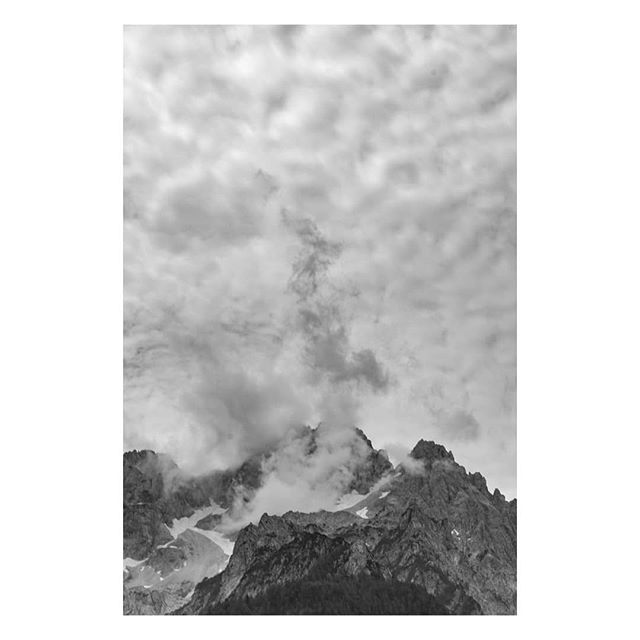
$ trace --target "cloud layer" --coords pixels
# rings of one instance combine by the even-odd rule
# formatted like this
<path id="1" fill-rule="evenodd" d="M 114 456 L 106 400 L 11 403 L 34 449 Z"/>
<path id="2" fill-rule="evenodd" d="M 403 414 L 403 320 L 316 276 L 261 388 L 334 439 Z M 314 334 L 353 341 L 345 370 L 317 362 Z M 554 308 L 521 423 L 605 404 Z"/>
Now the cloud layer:
<path id="1" fill-rule="evenodd" d="M 195 471 L 234 464 L 299 423 L 359 423 L 378 448 L 408 449 L 421 437 L 442 441 L 467 467 L 481 471 L 508 495 L 515 495 L 515 29 L 508 27 L 130 27 L 125 32 L 125 447 L 151 447 L 171 454 L 180 465 Z"/>

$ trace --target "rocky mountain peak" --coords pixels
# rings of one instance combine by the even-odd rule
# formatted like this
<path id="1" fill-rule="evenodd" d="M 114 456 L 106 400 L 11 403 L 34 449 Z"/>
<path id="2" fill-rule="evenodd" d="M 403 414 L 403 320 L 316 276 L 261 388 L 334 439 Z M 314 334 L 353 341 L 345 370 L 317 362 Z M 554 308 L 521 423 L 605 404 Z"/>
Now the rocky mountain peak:
<path id="1" fill-rule="evenodd" d="M 410 456 L 415 459 L 430 461 L 446 459 L 455 462 L 453 454 L 443 446 L 432 441 L 426 441 L 421 439 L 415 446 L 411 452 Z"/>
<path id="2" fill-rule="evenodd" d="M 366 444 L 370 449 L 374 449 L 371 441 L 367 436 L 363 430 L 357 427 L 355 429 L 357 436 L 361 438 Z"/>

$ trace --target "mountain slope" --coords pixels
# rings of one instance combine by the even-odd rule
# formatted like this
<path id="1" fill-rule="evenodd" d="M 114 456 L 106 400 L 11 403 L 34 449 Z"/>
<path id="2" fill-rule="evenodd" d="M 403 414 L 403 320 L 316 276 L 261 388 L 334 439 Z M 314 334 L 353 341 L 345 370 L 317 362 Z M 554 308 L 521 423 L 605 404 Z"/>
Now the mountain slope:
<path id="1" fill-rule="evenodd" d="M 449 612 L 422 588 L 412 584 L 376 579 L 366 576 L 327 578 L 315 578 L 270 587 L 261 595 L 251 598 L 230 598 L 212 607 L 208 613 L 212 615 L 410 615 L 445 615 Z"/>
<path id="2" fill-rule="evenodd" d="M 179 612 L 183 614 L 212 614 L 224 601 L 261 598 L 271 589 L 308 581 L 313 576 L 336 580 L 369 577 L 375 580 L 396 581 L 421 587 L 451 614 L 513 614 L 516 610 L 516 501 L 507 502 L 499 492 L 489 493 L 484 478 L 478 473 L 469 474 L 443 446 L 421 440 L 412 451 L 410 462 L 398 470 L 387 484 L 347 511 L 333 513 L 321 511 L 313 514 L 287 513 L 282 516 L 263 516 L 257 525 L 249 525 L 240 532 L 229 564 L 220 575 L 197 586 L 192 598 Z"/>
<path id="3" fill-rule="evenodd" d="M 124 614 L 161 614 L 174 610 L 184 603 L 196 584 L 201 582 L 204 578 L 218 574 L 226 564 L 228 557 L 221 548 L 207 537 L 192 530 L 186 530 L 168 543 L 156 548 L 148 559 L 126 569 L 124 577 Z"/>
<path id="4" fill-rule="evenodd" d="M 337 479 L 341 492 L 366 492 L 393 467 L 383 453 L 375 450 L 362 431 L 354 430 L 339 442 L 348 447 L 335 462 L 327 450 L 337 442 L 324 430 L 304 427 L 294 430 L 281 442 L 269 449 L 248 459 L 237 468 L 194 478 L 185 476 L 169 457 L 150 451 L 132 451 L 124 454 L 124 609 L 127 614 L 169 613 L 184 604 L 196 583 L 223 570 L 233 549 L 235 533 L 249 520 L 246 508 L 268 477 L 277 471 L 283 460 L 289 463 L 293 452 L 297 464 L 303 468 L 308 464 L 330 461 L 327 468 Z"/>

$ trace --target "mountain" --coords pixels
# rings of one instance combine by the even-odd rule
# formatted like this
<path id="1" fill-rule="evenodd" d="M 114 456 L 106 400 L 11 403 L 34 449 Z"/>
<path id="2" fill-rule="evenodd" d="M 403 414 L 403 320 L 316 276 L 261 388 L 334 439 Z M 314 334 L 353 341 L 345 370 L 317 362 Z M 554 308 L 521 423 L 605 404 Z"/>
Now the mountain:
<path id="1" fill-rule="evenodd" d="M 299 464 L 313 463 L 317 459 L 324 461 L 328 454 L 327 432 L 321 428 L 302 427 L 291 432 L 286 439 L 263 452 L 250 457 L 239 467 L 198 477 L 187 477 L 169 457 L 149 450 L 126 452 L 123 457 L 124 489 L 124 609 L 126 614 L 168 613 L 184 604 L 198 582 L 221 571 L 227 563 L 237 531 L 230 530 L 262 485 L 265 477 L 293 452 Z M 342 464 L 329 465 L 329 470 L 342 480 L 341 493 L 365 493 L 393 467 L 383 452 L 376 451 L 362 431 L 354 430 L 346 440 L 340 439 L 340 446 L 347 444 L 348 473 Z M 335 444 L 329 436 L 329 445 Z"/>
<path id="2" fill-rule="evenodd" d="M 169 457 L 148 450 L 125 452 L 123 459 L 123 500 L 124 614 L 163 614 L 175 610 L 187 601 L 195 586 L 205 577 L 219 573 L 227 563 L 233 544 L 227 537 L 215 531 L 215 526 L 206 524 L 221 519 L 220 511 L 231 506 L 236 486 L 254 489 L 258 486 L 260 466 L 258 459 L 250 459 L 236 469 L 195 478 L 186 477 Z"/>
<path id="3" fill-rule="evenodd" d="M 147 450 L 126 452 L 123 457 L 123 491 L 124 557 L 136 560 L 141 560 L 149 555 L 153 549 L 172 540 L 169 528 L 174 519 L 190 515 L 198 508 L 210 503 L 210 495 L 220 496 L 220 479 L 213 476 L 197 480 L 184 478 L 176 465 L 169 457 Z"/>
<path id="4" fill-rule="evenodd" d="M 125 569 L 124 574 L 124 611 L 137 614 L 170 613 L 199 615 L 341 613 L 368 614 L 514 614 L 516 610 L 516 500 L 507 501 L 497 489 L 491 494 L 481 473 L 468 473 L 441 444 L 420 440 L 406 461 L 394 469 L 383 451 L 376 451 L 361 429 L 336 438 L 326 430 L 301 427 L 266 451 L 251 457 L 237 468 L 197 478 L 187 478 L 168 457 L 149 451 L 128 452 L 124 456 Z M 310 513 L 289 511 L 281 515 L 260 514 L 245 527 L 242 513 L 255 513 L 253 500 L 280 466 L 295 457 L 295 473 L 324 464 L 322 482 L 337 482 L 342 497 L 332 511 L 321 510 Z"/>
<path id="5" fill-rule="evenodd" d="M 296 613 L 287 609 L 290 595 L 301 586 L 321 582 L 330 592 L 345 582 L 368 578 L 373 584 L 400 583 L 417 587 L 435 601 L 434 605 L 452 614 L 514 614 L 516 610 L 516 501 L 506 501 L 499 491 L 489 492 L 484 479 L 479 473 L 468 473 L 443 446 L 421 440 L 413 450 L 408 463 L 398 468 L 385 484 L 348 510 L 337 512 L 322 511 L 308 514 L 289 512 L 281 516 L 263 515 L 258 524 L 245 527 L 238 536 L 231 559 L 222 573 L 199 584 L 189 602 L 179 610 L 180 614 L 223 614 L 222 608 L 261 607 L 275 591 L 282 596 L 279 613 Z"/>
<path id="6" fill-rule="evenodd" d="M 283 451 L 283 443 L 278 443 L 267 450 L 251 456 L 236 468 L 196 477 L 187 477 L 168 456 L 148 450 L 125 452 L 123 458 L 124 557 L 139 560 L 147 557 L 154 548 L 173 539 L 168 528 L 174 520 L 190 516 L 198 509 L 209 506 L 212 502 L 227 509 L 238 499 L 247 502 L 262 484 L 264 468 Z M 357 462 L 352 465 L 348 486 L 344 486 L 344 492 L 366 493 L 371 486 L 393 467 L 383 452 L 375 450 L 370 441 L 360 429 L 354 429 L 349 442 L 352 452 L 351 458 Z M 294 443 L 306 460 L 312 460 L 324 443 L 322 439 L 324 432 L 321 427 L 315 429 L 307 426 L 290 431 L 286 444 Z"/>

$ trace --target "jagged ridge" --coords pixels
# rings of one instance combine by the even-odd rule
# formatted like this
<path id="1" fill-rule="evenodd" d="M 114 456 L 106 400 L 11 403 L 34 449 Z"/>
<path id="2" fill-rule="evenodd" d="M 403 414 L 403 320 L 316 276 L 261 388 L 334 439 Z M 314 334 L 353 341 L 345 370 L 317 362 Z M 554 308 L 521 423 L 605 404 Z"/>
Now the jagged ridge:
<path id="1" fill-rule="evenodd" d="M 250 525 L 241 531 L 228 567 L 212 581 L 205 581 L 196 588 L 193 598 L 179 613 L 206 613 L 230 598 L 256 598 L 271 588 L 305 580 L 316 571 L 335 578 L 364 576 L 413 584 L 423 588 L 452 614 L 508 614 L 516 612 L 516 501 L 507 502 L 498 490 L 490 494 L 481 473 L 468 473 L 443 446 L 421 440 L 410 455 L 419 467 L 404 468 L 373 496 L 366 499 L 366 519 L 349 512 L 288 513 L 281 516 L 263 516 L 257 525 Z"/>
<path id="2" fill-rule="evenodd" d="M 188 529 L 174 540 L 170 528 L 175 519 L 189 518 L 201 509 L 205 515 L 194 523 L 186 523 L 186 527 L 194 527 L 202 533 L 210 531 L 214 534 L 224 518 L 221 512 L 208 512 L 213 508 L 227 509 L 231 521 L 236 507 L 242 513 L 243 507 L 262 484 L 264 474 L 269 474 L 277 461 L 278 447 L 248 458 L 239 468 L 195 478 L 187 478 L 168 457 L 148 450 L 127 452 L 124 456 L 124 530 L 125 584 L 124 605 L 125 613 L 167 613 L 180 606 L 196 582 L 222 564 L 221 555 L 226 558 L 218 546 L 192 529 Z M 392 467 L 386 455 L 375 450 L 362 431 L 354 430 L 346 442 L 354 464 L 350 465 L 351 475 L 345 476 L 341 470 L 338 477 L 350 480 L 343 488 L 345 492 L 366 492 Z M 295 445 L 306 459 L 312 460 L 319 448 L 326 446 L 327 431 L 302 427 L 292 432 L 282 446 Z M 145 560 L 136 567 L 130 566 L 141 560 Z M 183 530 L 184 522 L 176 531 Z"/>

